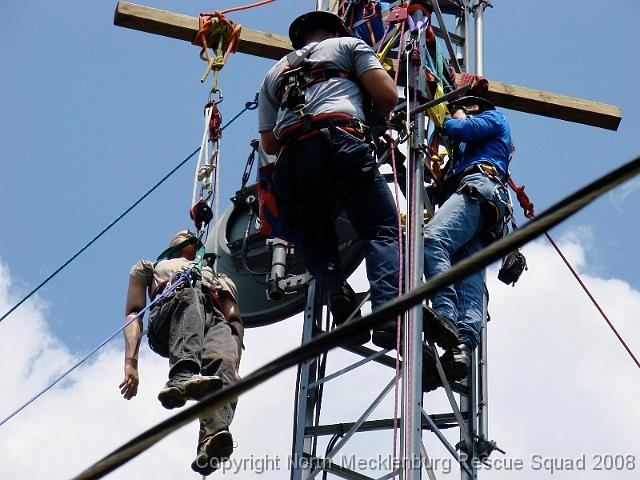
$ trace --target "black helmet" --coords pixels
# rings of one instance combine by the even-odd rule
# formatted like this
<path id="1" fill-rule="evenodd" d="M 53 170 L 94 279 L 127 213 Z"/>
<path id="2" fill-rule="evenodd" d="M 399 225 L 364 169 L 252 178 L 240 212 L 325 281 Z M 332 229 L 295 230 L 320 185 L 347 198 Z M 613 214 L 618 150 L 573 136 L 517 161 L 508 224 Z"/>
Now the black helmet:
<path id="1" fill-rule="evenodd" d="M 323 27 L 334 31 L 344 37 L 351 35 L 343 21 L 340 17 L 332 13 L 325 11 L 313 11 L 304 14 L 295 19 L 292 23 L 289 29 L 289 37 L 295 50 L 304 47 L 303 37 L 310 31 L 319 27 Z"/>
<path id="2" fill-rule="evenodd" d="M 474 96 L 464 96 L 452 101 L 448 103 L 450 111 L 452 107 L 459 106 L 478 105 L 482 111 L 495 110 L 495 106 L 485 98 Z"/>

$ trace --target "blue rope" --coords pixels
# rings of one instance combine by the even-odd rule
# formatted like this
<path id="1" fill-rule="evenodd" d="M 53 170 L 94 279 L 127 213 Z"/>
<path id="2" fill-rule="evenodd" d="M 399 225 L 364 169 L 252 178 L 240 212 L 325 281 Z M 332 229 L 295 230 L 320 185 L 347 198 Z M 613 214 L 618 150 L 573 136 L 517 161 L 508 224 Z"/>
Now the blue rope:
<path id="1" fill-rule="evenodd" d="M 192 270 L 182 270 L 180 274 L 173 282 L 169 282 L 161 294 L 160 294 L 147 306 L 138 313 L 135 317 L 128 321 L 107 338 L 100 344 L 88 353 L 77 362 L 30 399 L 0 422 L 0 427 L 10 420 L 67 376 L 113 339 L 128 326 L 136 320 L 142 318 L 146 312 L 159 302 L 169 299 L 179 286 L 186 282 L 190 282 Z"/>
<path id="2" fill-rule="evenodd" d="M 121 220 L 179 169 L 184 165 L 200 151 L 199 147 L 183 160 L 135 202 L 77 252 L 33 289 L 16 304 L 0 317 L 0 323 L 31 297 L 86 250 Z M 225 125 L 220 129 L 223 131 L 245 112 L 248 110 L 255 110 L 258 105 L 258 93 L 253 101 L 246 103 L 244 109 Z"/>

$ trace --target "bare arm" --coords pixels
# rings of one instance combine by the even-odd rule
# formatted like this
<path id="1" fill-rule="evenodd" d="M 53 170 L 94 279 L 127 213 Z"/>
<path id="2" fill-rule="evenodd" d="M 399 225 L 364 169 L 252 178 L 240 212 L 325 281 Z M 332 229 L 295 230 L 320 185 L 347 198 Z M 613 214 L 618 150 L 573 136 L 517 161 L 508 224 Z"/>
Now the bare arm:
<path id="1" fill-rule="evenodd" d="M 141 334 L 143 329 L 143 323 L 140 317 L 126 327 L 124 331 L 125 343 L 125 352 L 124 379 L 119 387 L 124 398 L 128 400 L 136 396 L 139 382 L 138 367 L 138 358 Z M 129 322 L 133 318 L 146 306 L 146 285 L 145 285 L 133 277 L 130 277 L 125 310 L 125 322 Z"/>
<path id="2" fill-rule="evenodd" d="M 381 116 L 388 116 L 398 102 L 398 94 L 394 81 L 384 69 L 373 69 L 366 72 L 360 77 L 359 82 L 368 94 L 372 97 L 376 111 Z"/>
<path id="3" fill-rule="evenodd" d="M 272 131 L 266 131 L 260 132 L 261 140 L 261 146 L 266 153 L 270 155 L 276 155 L 279 150 L 279 146 L 278 141 Z"/>
<path id="4" fill-rule="evenodd" d="M 227 292 L 222 291 L 219 297 L 221 304 L 222 308 L 222 312 L 224 316 L 228 323 L 238 323 L 242 324 L 242 319 L 240 314 L 240 310 L 238 305 L 231 295 Z"/>

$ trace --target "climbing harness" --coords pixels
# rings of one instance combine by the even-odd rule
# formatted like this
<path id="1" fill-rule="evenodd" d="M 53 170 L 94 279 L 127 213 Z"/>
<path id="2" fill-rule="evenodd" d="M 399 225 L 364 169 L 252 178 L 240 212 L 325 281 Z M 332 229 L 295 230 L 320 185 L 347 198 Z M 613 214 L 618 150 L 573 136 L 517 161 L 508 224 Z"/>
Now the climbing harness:
<path id="1" fill-rule="evenodd" d="M 363 140 L 368 136 L 369 128 L 365 123 L 358 119 L 347 114 L 335 113 L 330 114 L 304 115 L 299 121 L 283 129 L 280 133 L 280 144 L 285 147 L 293 140 L 303 140 L 318 134 L 327 129 L 339 128 Z"/>
<path id="2" fill-rule="evenodd" d="M 298 115 L 303 117 L 307 102 L 305 91 L 312 86 L 317 84 L 322 83 L 334 78 L 343 79 L 356 82 L 354 75 L 349 72 L 326 67 L 319 67 L 313 68 L 311 62 L 308 61 L 308 57 L 312 54 L 319 42 L 314 42 L 305 46 L 300 53 L 294 51 L 287 55 L 287 66 L 282 72 L 278 81 L 278 86 L 276 90 L 276 98 L 280 107 L 282 110 L 289 109 Z"/>
<path id="3" fill-rule="evenodd" d="M 279 101 L 281 110 L 290 109 L 295 113 L 302 116 L 306 107 L 306 99 L 305 90 L 314 85 L 325 82 L 334 78 L 349 80 L 355 82 L 355 77 L 349 72 L 323 67 L 311 69 L 309 62 L 304 62 L 299 67 L 287 70 L 282 73 L 283 85 Z"/>

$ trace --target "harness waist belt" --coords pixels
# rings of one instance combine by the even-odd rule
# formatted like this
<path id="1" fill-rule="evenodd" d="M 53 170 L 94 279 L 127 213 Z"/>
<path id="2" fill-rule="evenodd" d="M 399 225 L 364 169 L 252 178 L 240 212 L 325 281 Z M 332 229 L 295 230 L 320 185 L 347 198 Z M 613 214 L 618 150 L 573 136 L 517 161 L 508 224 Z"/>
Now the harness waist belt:
<path id="1" fill-rule="evenodd" d="M 283 129 L 280 133 L 279 143 L 283 145 L 291 141 L 313 132 L 317 132 L 323 129 L 335 127 L 341 127 L 349 129 L 365 138 L 369 131 L 369 127 L 359 119 L 345 114 L 320 114 L 313 116 L 303 116 L 301 120 Z"/>
<path id="2" fill-rule="evenodd" d="M 458 183 L 466 176 L 475 173 L 482 173 L 491 177 L 493 177 L 504 184 L 508 178 L 508 174 L 504 174 L 492 165 L 488 163 L 482 162 L 471 165 L 461 172 L 453 176 L 449 179 L 445 179 L 446 184 L 453 185 Z"/>

